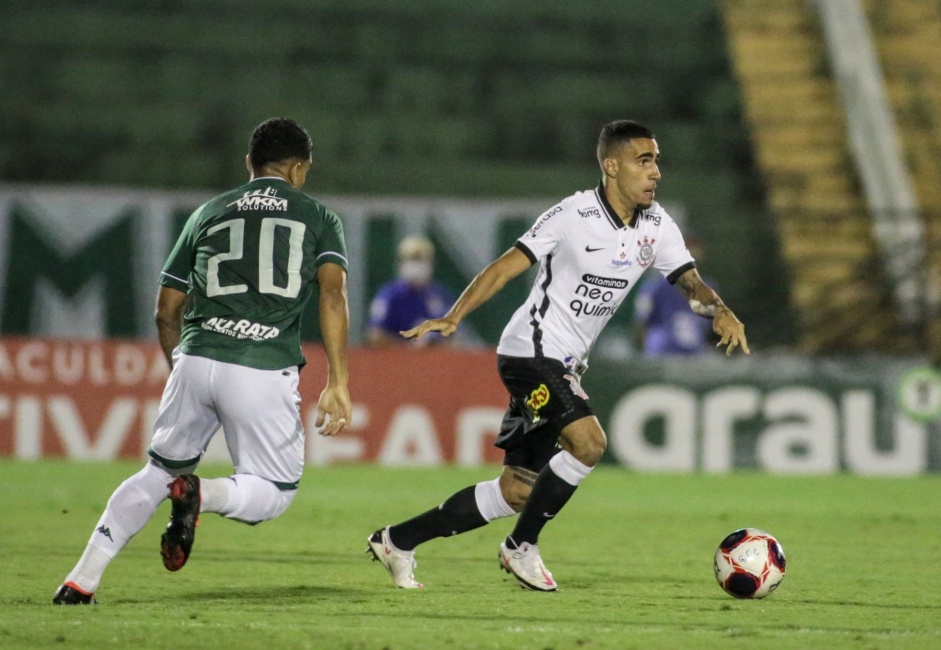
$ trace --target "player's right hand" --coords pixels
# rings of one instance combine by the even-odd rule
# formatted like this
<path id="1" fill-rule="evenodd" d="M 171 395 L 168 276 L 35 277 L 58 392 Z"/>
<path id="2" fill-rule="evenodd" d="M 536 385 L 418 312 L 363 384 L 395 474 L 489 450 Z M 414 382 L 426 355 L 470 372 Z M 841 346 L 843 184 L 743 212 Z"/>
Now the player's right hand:
<path id="1" fill-rule="evenodd" d="M 713 329 L 721 338 L 716 347 L 726 347 L 725 356 L 730 356 L 736 347 L 740 348 L 744 354 L 749 355 L 750 352 L 744 330 L 745 326 L 727 307 L 719 310 L 714 318 L 714 324 Z"/>
<path id="2" fill-rule="evenodd" d="M 333 436 L 338 434 L 351 422 L 351 403 L 348 388 L 339 386 L 328 386 L 321 393 L 318 403 L 318 416 L 316 423 L 320 434 L 326 436 Z"/>
<path id="3" fill-rule="evenodd" d="M 457 328 L 457 324 L 443 318 L 427 320 L 415 327 L 406 331 L 399 331 L 400 335 L 407 339 L 419 339 L 429 332 L 439 332 L 446 337 L 454 333 Z"/>

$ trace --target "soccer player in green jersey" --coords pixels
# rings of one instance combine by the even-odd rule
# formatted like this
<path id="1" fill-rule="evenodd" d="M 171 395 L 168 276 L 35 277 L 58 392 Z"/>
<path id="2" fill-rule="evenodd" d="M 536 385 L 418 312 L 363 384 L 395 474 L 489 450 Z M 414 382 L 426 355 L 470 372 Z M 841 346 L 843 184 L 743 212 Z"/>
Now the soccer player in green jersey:
<path id="1" fill-rule="evenodd" d="M 190 216 L 162 271 L 156 309 L 159 341 L 171 367 L 155 425 L 146 466 L 119 486 L 111 497 L 79 561 L 54 595 L 54 604 L 87 604 L 95 602 L 93 595 L 108 564 L 153 515 L 160 502 L 169 497 L 172 503 L 171 518 L 161 540 L 163 563 L 170 572 L 180 569 L 189 557 L 200 512 L 212 512 L 249 525 L 272 519 L 286 510 L 296 493 L 304 462 L 305 436 L 299 409 L 298 372 L 305 362 L 300 343 L 300 317 L 318 284 L 321 329 L 328 365 L 326 385 L 319 399 L 317 424 L 322 435 L 336 435 L 348 425 L 351 415 L 347 361 L 349 319 L 346 291 L 347 259 L 340 217 L 300 191 L 311 166 L 311 142 L 307 132 L 291 119 L 272 118 L 259 125 L 252 134 L 246 164 L 251 177 L 247 184 L 208 201 Z M 208 444 L 221 425 L 236 473 L 227 478 L 201 479 L 193 474 Z"/>

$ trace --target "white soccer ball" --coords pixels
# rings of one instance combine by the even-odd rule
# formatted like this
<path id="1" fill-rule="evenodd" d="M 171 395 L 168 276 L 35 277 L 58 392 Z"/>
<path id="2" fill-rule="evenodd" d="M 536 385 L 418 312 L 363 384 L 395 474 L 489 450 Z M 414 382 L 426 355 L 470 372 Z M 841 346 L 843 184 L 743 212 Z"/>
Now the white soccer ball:
<path id="1" fill-rule="evenodd" d="M 767 596 L 778 587 L 784 578 L 786 567 L 786 559 L 780 543 L 771 535 L 764 531 L 752 528 L 744 528 L 731 533 L 720 544 L 714 558 L 714 569 L 716 580 L 726 593 L 739 599 L 759 599 Z"/>

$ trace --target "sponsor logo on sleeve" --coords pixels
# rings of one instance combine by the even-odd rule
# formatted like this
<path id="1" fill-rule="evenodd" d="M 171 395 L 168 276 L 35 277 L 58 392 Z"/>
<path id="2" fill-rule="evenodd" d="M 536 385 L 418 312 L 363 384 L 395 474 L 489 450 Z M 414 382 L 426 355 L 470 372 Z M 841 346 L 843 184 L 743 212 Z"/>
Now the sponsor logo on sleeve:
<path id="1" fill-rule="evenodd" d="M 553 216 L 563 211 L 563 207 L 559 205 L 542 215 L 538 222 L 533 226 L 529 233 L 530 237 L 535 237 L 538 230 Z"/>

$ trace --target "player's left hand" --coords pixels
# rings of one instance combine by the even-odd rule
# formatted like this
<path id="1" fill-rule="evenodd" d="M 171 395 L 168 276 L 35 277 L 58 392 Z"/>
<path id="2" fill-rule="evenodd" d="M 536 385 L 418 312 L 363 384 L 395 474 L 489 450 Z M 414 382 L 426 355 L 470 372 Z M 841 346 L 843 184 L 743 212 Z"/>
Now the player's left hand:
<path id="1" fill-rule="evenodd" d="M 713 322 L 713 329 L 721 338 L 716 347 L 726 347 L 726 356 L 730 356 L 736 347 L 740 347 L 745 354 L 750 354 L 746 337 L 744 331 L 744 324 L 736 317 L 732 311 L 727 308 L 723 308 L 716 312 Z"/>
<path id="2" fill-rule="evenodd" d="M 404 331 L 400 331 L 400 335 L 407 339 L 420 339 L 426 334 L 430 332 L 439 332 L 446 337 L 451 335 L 455 332 L 458 325 L 445 318 L 439 318 L 437 319 L 430 319 L 423 322 L 419 325 L 409 330 Z"/>
<path id="3" fill-rule="evenodd" d="M 320 434 L 326 436 L 335 436 L 351 423 L 351 403 L 348 388 L 344 386 L 333 386 L 327 385 L 321 394 L 318 403 L 318 416 L 316 423 Z"/>

